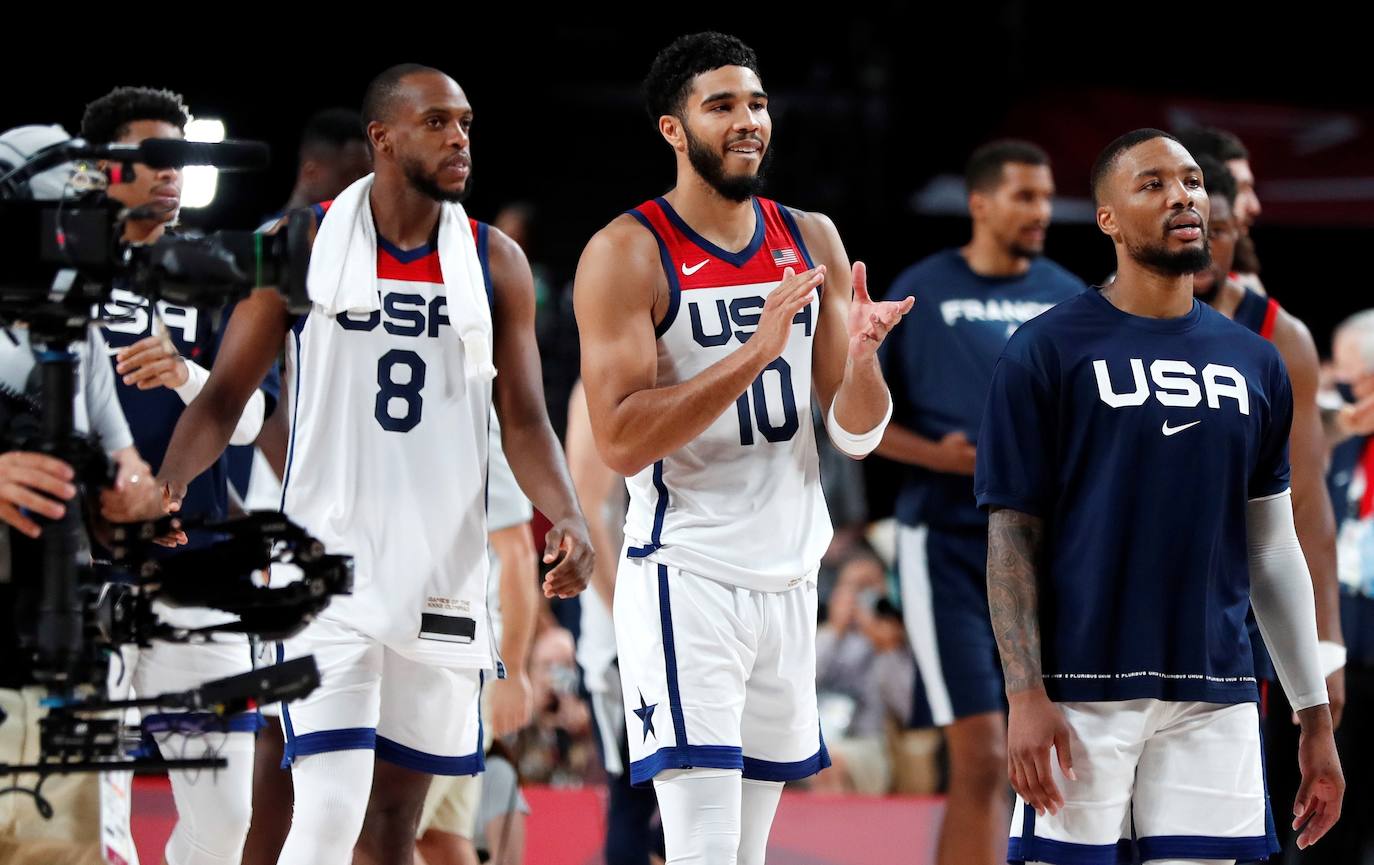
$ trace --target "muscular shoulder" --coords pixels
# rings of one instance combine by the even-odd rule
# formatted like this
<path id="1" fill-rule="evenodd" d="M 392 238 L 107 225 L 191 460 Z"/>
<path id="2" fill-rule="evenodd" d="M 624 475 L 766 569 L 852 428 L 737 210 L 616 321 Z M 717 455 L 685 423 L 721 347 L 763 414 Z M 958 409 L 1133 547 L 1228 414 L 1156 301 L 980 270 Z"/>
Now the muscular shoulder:
<path id="1" fill-rule="evenodd" d="M 666 283 L 658 243 L 650 231 L 629 214 L 622 214 L 593 235 L 584 250 L 578 268 L 579 277 L 577 289 L 583 293 L 590 288 L 588 282 L 602 284 L 613 275 L 615 287 L 633 286 L 652 292 L 661 284 Z"/>
<path id="2" fill-rule="evenodd" d="M 503 286 L 522 279 L 528 282 L 532 281 L 529 263 L 525 252 L 510 236 L 494 226 L 487 226 L 487 253 L 493 286 L 499 289 Z"/>
<path id="3" fill-rule="evenodd" d="M 802 239 L 816 264 L 829 263 L 834 260 L 837 253 L 842 254 L 843 248 L 838 231 L 834 223 L 827 215 L 779 205 L 780 209 L 792 218 Z"/>
<path id="4" fill-rule="evenodd" d="M 1297 379 L 1310 376 L 1315 378 L 1318 372 L 1319 358 L 1314 340 L 1308 328 L 1301 320 L 1281 308 L 1275 320 L 1272 340 L 1291 376 Z"/>

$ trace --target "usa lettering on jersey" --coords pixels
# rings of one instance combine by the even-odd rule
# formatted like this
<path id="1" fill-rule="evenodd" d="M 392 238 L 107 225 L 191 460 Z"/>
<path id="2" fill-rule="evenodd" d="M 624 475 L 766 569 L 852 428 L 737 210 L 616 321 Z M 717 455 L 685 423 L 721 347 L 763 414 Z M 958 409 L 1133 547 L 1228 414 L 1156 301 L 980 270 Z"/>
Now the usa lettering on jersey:
<path id="1" fill-rule="evenodd" d="M 1208 409 L 1219 410 L 1223 398 L 1233 400 L 1242 416 L 1250 413 L 1248 383 L 1242 373 L 1230 366 L 1212 363 L 1206 365 L 1199 376 L 1194 366 L 1185 361 L 1158 359 L 1150 363 L 1150 379 L 1156 388 L 1152 396 L 1163 406 L 1191 408 L 1199 405 L 1205 392 Z M 1143 358 L 1130 358 L 1129 363 L 1133 385 L 1129 392 L 1116 392 L 1107 360 L 1095 359 L 1093 365 L 1099 396 L 1102 402 L 1115 409 L 1143 405 L 1152 394 L 1146 376 Z"/>

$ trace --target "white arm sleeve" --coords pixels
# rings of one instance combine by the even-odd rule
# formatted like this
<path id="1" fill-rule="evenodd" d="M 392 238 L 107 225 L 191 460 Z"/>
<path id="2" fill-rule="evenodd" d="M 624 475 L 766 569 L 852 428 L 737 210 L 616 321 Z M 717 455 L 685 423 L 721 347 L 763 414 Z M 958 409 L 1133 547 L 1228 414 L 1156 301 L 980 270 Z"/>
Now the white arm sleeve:
<path id="1" fill-rule="evenodd" d="M 230 445 L 251 445 L 257 438 L 261 430 L 265 416 L 265 398 L 261 389 L 256 389 L 250 397 L 241 414 L 230 439 Z M 201 391 L 208 380 L 210 373 L 194 361 L 183 357 L 188 373 L 188 380 L 181 386 L 173 389 L 185 404 L 189 405 Z"/>
<path id="2" fill-rule="evenodd" d="M 1289 489 L 1279 494 L 1249 501 L 1246 510 L 1248 559 L 1251 585 L 1250 596 L 1257 623 L 1293 710 L 1297 711 L 1326 703 L 1328 698 L 1318 652 L 1314 595 L 1309 572 L 1296 533 Z"/>
<path id="3" fill-rule="evenodd" d="M 134 445 L 133 437 L 119 400 L 107 344 L 97 327 L 91 326 L 88 331 L 85 355 L 80 361 L 84 366 L 84 392 L 77 395 L 85 400 L 90 430 L 101 437 L 101 445 L 109 455 Z"/>

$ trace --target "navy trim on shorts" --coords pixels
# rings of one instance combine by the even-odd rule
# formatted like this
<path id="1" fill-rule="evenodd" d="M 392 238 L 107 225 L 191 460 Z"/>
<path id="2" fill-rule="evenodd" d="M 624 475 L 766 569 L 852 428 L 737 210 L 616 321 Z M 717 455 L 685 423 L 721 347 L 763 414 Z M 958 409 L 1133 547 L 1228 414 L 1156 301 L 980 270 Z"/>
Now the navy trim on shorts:
<path id="1" fill-rule="evenodd" d="M 363 727 L 321 731 L 298 736 L 290 734 L 289 709 L 283 706 L 283 717 L 288 726 L 288 734 L 283 756 L 282 767 L 286 768 L 297 758 L 320 753 L 351 750 L 375 750 L 377 746 L 377 736 L 375 727 Z"/>
<path id="2" fill-rule="evenodd" d="M 627 557 L 633 559 L 645 558 L 657 550 L 662 546 L 661 537 L 668 501 L 668 492 L 663 477 L 663 460 L 659 460 L 654 464 L 653 483 L 658 495 L 655 511 L 655 516 L 649 544 L 638 547 L 631 547 L 627 549 Z"/>
<path id="3" fill-rule="evenodd" d="M 663 320 L 655 327 L 655 338 L 661 338 L 667 331 L 675 319 L 680 303 L 680 284 L 674 269 L 672 260 L 665 242 L 645 215 L 636 210 L 626 211 L 651 233 L 658 245 L 661 261 L 668 283 L 670 293 L 669 306 Z"/>
<path id="4" fill-rule="evenodd" d="M 471 754 L 454 757 L 439 756 L 416 750 L 381 736 L 376 736 L 376 757 L 398 766 L 429 774 L 451 776 L 480 774 L 484 768 L 484 756 L 479 738 L 478 750 Z"/>
<path id="5" fill-rule="evenodd" d="M 1151 836 L 1137 839 L 1141 862 L 1156 859 L 1180 859 L 1263 860 L 1276 850 L 1267 836 L 1240 837 L 1230 838 L 1211 836 Z"/>
<path id="6" fill-rule="evenodd" d="M 672 623 L 669 585 L 666 565 L 658 564 L 659 602 L 669 706 L 674 728 L 675 742 L 678 747 L 686 747 L 688 743 L 680 694 Z"/>
<path id="7" fill-rule="evenodd" d="M 789 762 L 777 762 L 758 759 L 745 756 L 743 760 L 743 777 L 750 780 L 784 782 L 810 777 L 831 766 L 831 760 L 822 737 L 817 753 L 801 761 Z"/>
<path id="8" fill-rule="evenodd" d="M 1094 845 L 1060 841 L 1036 837 L 1034 833 L 1036 816 L 1035 808 L 1024 803 L 1022 836 L 1009 838 L 1007 858 L 1008 863 L 1043 862 L 1055 865 L 1130 865 L 1135 862 L 1135 849 L 1131 839 L 1123 839 L 1113 844 Z"/>
<path id="9" fill-rule="evenodd" d="M 636 786 L 647 786 L 659 772 L 674 769 L 709 768 L 731 770 L 743 770 L 744 759 L 740 748 L 731 746 L 679 746 L 660 749 L 649 756 L 630 764 L 631 785 Z"/>

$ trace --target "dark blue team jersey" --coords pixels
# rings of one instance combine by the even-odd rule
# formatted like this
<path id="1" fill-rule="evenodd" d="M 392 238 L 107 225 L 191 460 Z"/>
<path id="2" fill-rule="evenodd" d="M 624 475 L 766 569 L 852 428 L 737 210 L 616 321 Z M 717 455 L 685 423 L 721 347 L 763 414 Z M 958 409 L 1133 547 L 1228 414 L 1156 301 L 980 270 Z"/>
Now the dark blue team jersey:
<path id="1" fill-rule="evenodd" d="M 1044 519 L 1045 547 L 1040 566 L 1039 619 L 1046 690 L 1055 701 L 1092 701 L 1146 698 L 1234 703 L 1258 698 L 1245 622 L 1249 601 L 1245 512 L 1247 500 L 1279 494 L 1289 487 L 1288 442 L 1293 400 L 1287 371 L 1273 345 L 1196 300 L 1188 316 L 1153 320 L 1123 313 L 1094 289 L 1060 305 L 1022 327 L 1009 342 L 994 372 L 979 444 L 975 485 L 979 506 L 1012 508 Z"/>
<path id="2" fill-rule="evenodd" d="M 122 377 L 116 374 L 119 398 L 139 452 L 155 471 L 159 470 L 174 430 L 186 406 L 175 392 L 165 387 L 143 390 L 123 384 Z M 179 307 L 163 304 L 161 308 L 166 331 L 180 354 L 207 369 L 212 368 L 224 328 L 234 307 L 216 310 Z M 103 333 L 111 349 L 111 365 L 117 366 L 112 353 L 152 334 L 152 321 L 147 301 L 135 293 L 115 288 L 112 300 L 105 308 L 105 318 L 123 319 L 104 322 Z M 228 466 L 226 457 L 222 457 L 189 484 L 180 513 L 188 517 L 204 516 L 214 519 L 223 518 L 228 512 L 227 486 Z M 274 367 L 261 387 L 267 400 L 266 413 L 271 414 L 280 390 L 279 374 Z M 204 538 L 192 537 L 192 546 Z"/>
<path id="3" fill-rule="evenodd" d="M 974 272 L 958 249 L 948 249 L 933 255 L 904 271 L 893 284 L 887 300 L 915 297 L 915 305 L 883 343 L 879 353 L 894 402 L 893 421 L 929 439 L 938 440 L 957 430 L 976 443 L 994 365 L 1009 336 L 1023 323 L 1060 302 L 1083 292 L 1084 282 L 1046 258 L 1035 258 L 1026 274 L 1009 277 L 985 277 Z M 971 477 L 942 473 L 909 465 L 896 502 L 896 517 L 904 524 L 957 528 L 986 526 L 986 518 L 976 505 Z"/>

